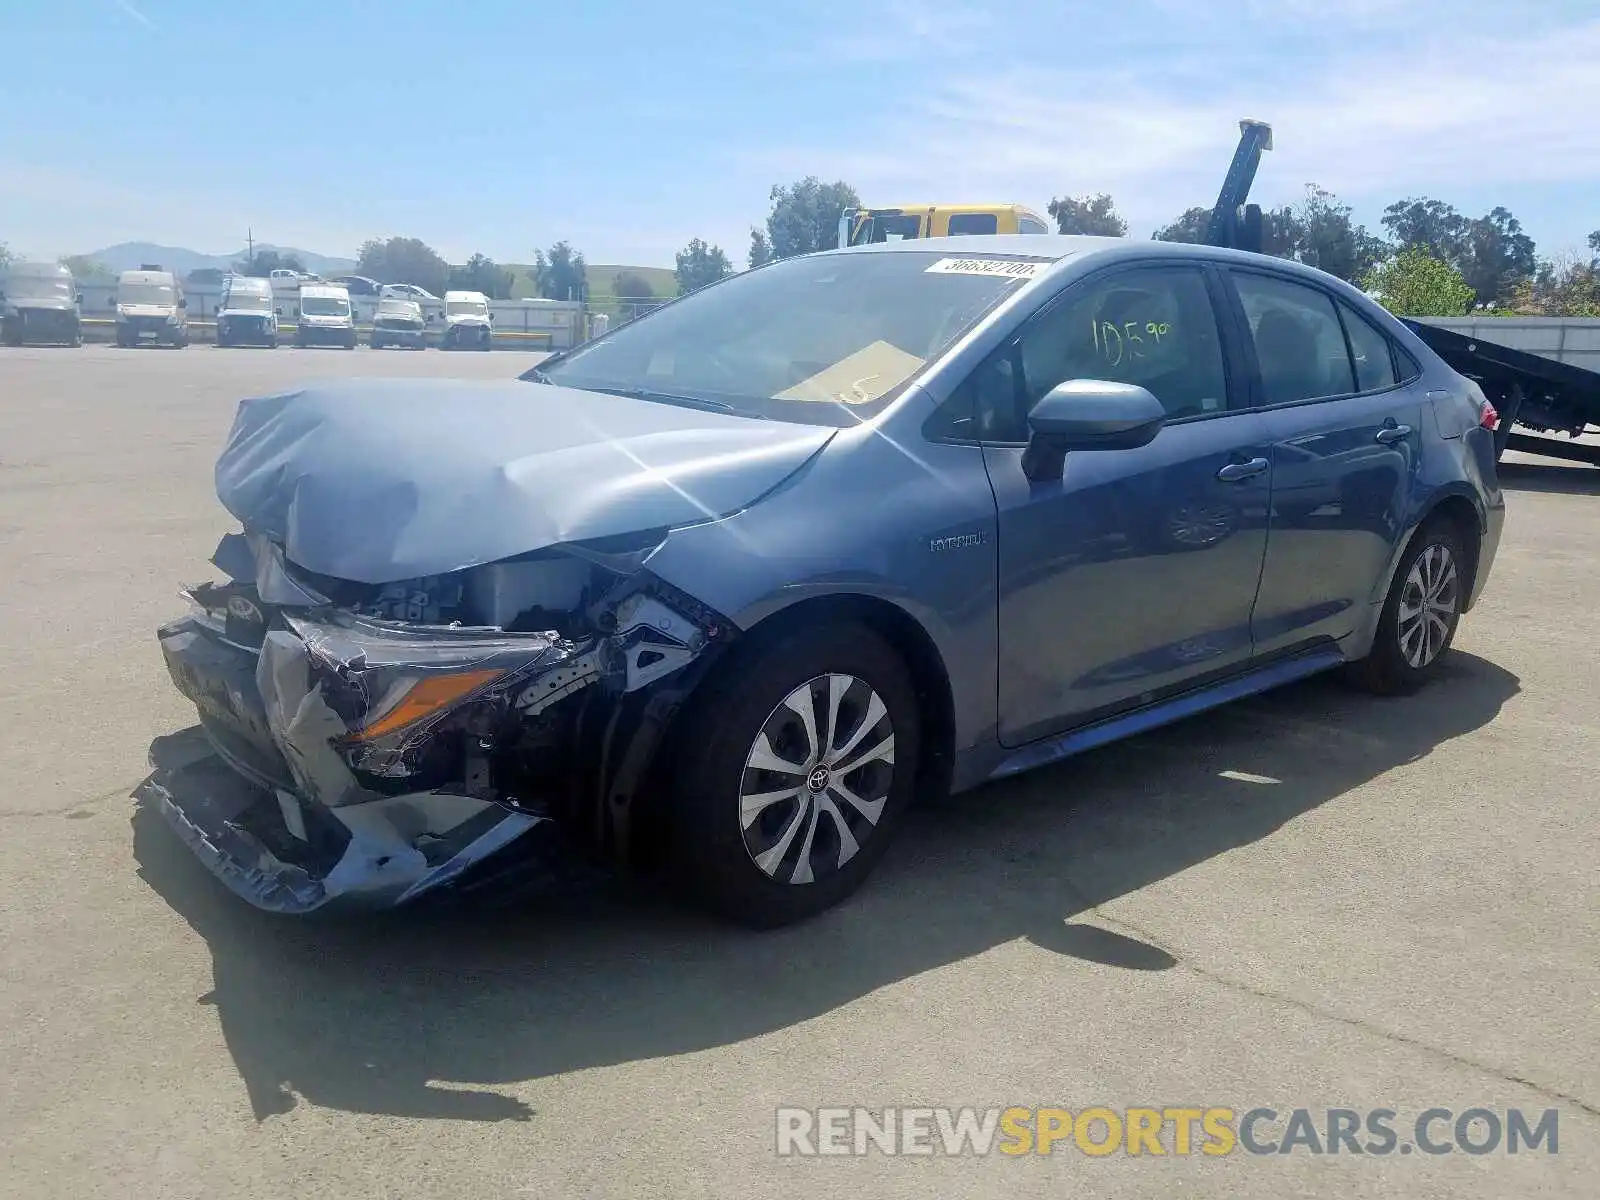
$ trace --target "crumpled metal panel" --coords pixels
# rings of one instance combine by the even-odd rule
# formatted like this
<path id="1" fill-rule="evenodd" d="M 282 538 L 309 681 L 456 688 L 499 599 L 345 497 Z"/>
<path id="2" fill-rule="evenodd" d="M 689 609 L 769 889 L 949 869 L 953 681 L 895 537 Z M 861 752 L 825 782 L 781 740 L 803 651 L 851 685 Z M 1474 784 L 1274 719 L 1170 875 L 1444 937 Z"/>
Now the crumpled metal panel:
<path id="1" fill-rule="evenodd" d="M 242 402 L 214 475 L 218 497 L 247 529 L 281 543 L 289 561 L 319 575 L 372 584 L 443 574 L 559 544 L 713 519 L 738 511 L 781 483 L 831 440 L 835 431 L 512 380 L 483 382 L 407 379 L 332 381 Z"/>

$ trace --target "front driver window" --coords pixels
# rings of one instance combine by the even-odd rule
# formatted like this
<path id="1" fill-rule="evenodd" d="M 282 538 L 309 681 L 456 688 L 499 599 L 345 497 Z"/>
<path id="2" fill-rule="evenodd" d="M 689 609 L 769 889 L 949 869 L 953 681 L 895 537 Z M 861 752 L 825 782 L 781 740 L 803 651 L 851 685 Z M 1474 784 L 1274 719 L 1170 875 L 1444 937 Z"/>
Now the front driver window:
<path id="1" fill-rule="evenodd" d="M 1222 348 L 1214 311 L 1201 271 L 1193 268 L 1152 268 L 1120 271 L 1079 285 L 1023 332 L 1019 347 L 1023 378 L 1021 411 L 1012 415 L 1012 441 L 1027 440 L 1026 412 L 1053 388 L 1073 379 L 1098 379 L 1144 386 L 1161 402 L 1169 418 L 1193 416 L 1226 408 L 1227 387 Z"/>

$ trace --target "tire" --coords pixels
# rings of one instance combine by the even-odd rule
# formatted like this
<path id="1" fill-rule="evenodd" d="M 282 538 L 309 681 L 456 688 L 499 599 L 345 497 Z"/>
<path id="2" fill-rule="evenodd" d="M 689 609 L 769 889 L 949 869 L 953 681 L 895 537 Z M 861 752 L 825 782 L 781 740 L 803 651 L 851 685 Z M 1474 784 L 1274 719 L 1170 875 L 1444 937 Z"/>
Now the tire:
<path id="1" fill-rule="evenodd" d="M 911 797 L 919 747 L 918 708 L 913 678 L 898 654 L 871 630 L 851 623 L 789 631 L 741 653 L 703 685 L 674 742 L 671 809 L 665 814 L 677 850 L 670 861 L 674 883 L 723 916 L 754 928 L 774 928 L 816 915 L 854 893 L 881 858 Z M 814 748 L 828 739 L 842 752 L 846 775 L 828 777 L 825 755 L 819 765 Z M 782 794 L 792 780 L 794 794 L 751 809 L 748 826 L 740 815 L 744 796 Z M 815 740 L 808 737 L 804 720 L 785 701 L 805 704 L 809 688 Z M 749 765 L 758 758 L 793 764 L 792 770 L 766 770 Z M 838 705 L 832 738 L 825 739 L 831 697 Z M 846 789 L 862 803 L 849 802 L 839 789 Z"/>
<path id="2" fill-rule="evenodd" d="M 375 333 L 369 340 L 369 345 L 372 350 L 379 350 L 383 348 L 384 342 Z"/>
<path id="3" fill-rule="evenodd" d="M 1349 665 L 1348 677 L 1362 689 L 1381 695 L 1403 695 L 1417 691 L 1437 674 L 1458 628 L 1467 585 L 1465 570 L 1467 560 L 1460 531 L 1450 521 L 1436 520 L 1422 526 L 1401 558 L 1382 611 L 1373 646 L 1367 657 Z M 1431 595 L 1434 605 L 1422 604 Z"/>

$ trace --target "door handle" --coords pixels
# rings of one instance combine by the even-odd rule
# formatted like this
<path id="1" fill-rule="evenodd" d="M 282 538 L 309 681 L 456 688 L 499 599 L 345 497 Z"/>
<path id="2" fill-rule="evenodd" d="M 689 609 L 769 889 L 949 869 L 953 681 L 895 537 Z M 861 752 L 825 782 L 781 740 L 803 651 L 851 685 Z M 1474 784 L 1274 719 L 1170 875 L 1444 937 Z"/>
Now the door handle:
<path id="1" fill-rule="evenodd" d="M 1378 430 L 1375 436 L 1375 440 L 1383 444 L 1390 444 L 1404 439 L 1411 434 L 1411 427 L 1407 425 L 1386 425 Z"/>
<path id="2" fill-rule="evenodd" d="M 1222 481 L 1233 482 L 1248 479 L 1263 473 L 1270 467 L 1269 459 L 1258 457 L 1242 462 L 1231 462 L 1220 469 L 1217 473 L 1217 478 Z"/>

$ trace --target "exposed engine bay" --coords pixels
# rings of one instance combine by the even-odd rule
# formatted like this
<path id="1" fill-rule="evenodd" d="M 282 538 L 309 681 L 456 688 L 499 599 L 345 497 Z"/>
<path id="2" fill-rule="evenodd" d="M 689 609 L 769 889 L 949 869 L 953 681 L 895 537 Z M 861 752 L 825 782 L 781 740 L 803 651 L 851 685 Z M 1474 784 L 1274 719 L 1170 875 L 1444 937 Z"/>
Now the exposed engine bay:
<path id="1" fill-rule="evenodd" d="M 158 631 L 173 681 L 198 707 L 205 741 L 160 746 L 146 794 L 228 886 L 262 908 L 305 912 L 341 897 L 379 904 L 403 903 L 452 879 L 540 823 L 552 822 L 611 859 L 629 857 L 630 807 L 669 718 L 694 678 L 685 670 L 728 641 L 733 629 L 725 619 L 641 569 L 653 535 L 563 547 L 442 575 L 382 584 L 354 583 L 297 570 L 276 542 L 260 534 L 230 534 L 212 559 L 230 579 L 187 589 L 192 613 Z"/>

